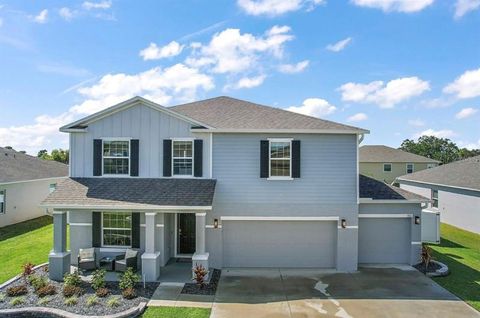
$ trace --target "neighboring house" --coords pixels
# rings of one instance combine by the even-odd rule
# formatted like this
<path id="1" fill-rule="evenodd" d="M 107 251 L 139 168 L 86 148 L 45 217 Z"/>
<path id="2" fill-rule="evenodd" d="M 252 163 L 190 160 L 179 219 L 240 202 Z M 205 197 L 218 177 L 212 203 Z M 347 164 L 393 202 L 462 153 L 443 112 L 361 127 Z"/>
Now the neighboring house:
<path id="1" fill-rule="evenodd" d="M 360 147 L 359 154 L 360 173 L 390 184 L 398 177 L 403 175 L 430 168 L 436 167 L 441 162 L 436 160 L 410 153 L 402 150 L 389 147 L 382 145 L 365 145 Z"/>
<path id="2" fill-rule="evenodd" d="M 297 267 L 330 268 L 342 271 L 355 271 L 359 263 L 393 263 L 414 264 L 419 261 L 421 203 L 428 199 L 365 177 L 358 177 L 358 146 L 367 130 L 362 129 L 227 97 L 220 97 L 167 108 L 142 98 L 136 97 L 60 128 L 70 134 L 70 176 L 41 204 L 53 212 L 55 221 L 55 247 L 50 256 L 50 276 L 60 280 L 71 263 L 76 263 L 79 248 L 96 247 L 99 257 L 118 254 L 130 247 L 140 250 L 142 274 L 149 281 L 158 279 L 161 268 L 174 258 L 189 258 L 195 264 L 217 268 L 240 267 Z M 66 211 L 70 216 L 71 254 L 65 250 Z"/>
<path id="3" fill-rule="evenodd" d="M 0 227 L 35 218 L 40 216 L 45 215 L 45 208 L 41 208 L 39 205 L 56 186 L 56 184 L 68 176 L 68 166 L 64 164 L 52 161 L 47 161 L 10 149 L 0 147 Z"/>
<path id="4" fill-rule="evenodd" d="M 439 211 L 442 222 L 476 233 L 480 233 L 480 156 L 470 158 L 447 164 L 431 169 L 403 176 L 397 179 L 401 188 L 418 194 L 426 197 L 430 197 L 432 201 L 431 205 L 429 209 L 433 211 Z"/>

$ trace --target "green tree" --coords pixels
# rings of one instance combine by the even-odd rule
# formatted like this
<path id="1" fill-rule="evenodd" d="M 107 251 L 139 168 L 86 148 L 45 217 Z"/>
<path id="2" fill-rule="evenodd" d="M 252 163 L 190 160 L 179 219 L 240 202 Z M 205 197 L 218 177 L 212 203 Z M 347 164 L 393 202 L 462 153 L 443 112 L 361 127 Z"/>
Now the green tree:
<path id="1" fill-rule="evenodd" d="M 407 139 L 402 142 L 400 149 L 405 151 L 423 156 L 440 161 L 444 164 L 452 162 L 457 160 L 460 158 L 458 146 L 447 138 L 440 138 L 433 136 L 422 136 L 416 141 Z"/>
<path id="2" fill-rule="evenodd" d="M 68 164 L 69 160 L 69 150 L 59 149 L 53 149 L 50 154 L 49 154 L 47 150 L 43 149 L 38 152 L 37 157 L 38 157 L 45 160 L 52 160 L 63 163 Z"/>

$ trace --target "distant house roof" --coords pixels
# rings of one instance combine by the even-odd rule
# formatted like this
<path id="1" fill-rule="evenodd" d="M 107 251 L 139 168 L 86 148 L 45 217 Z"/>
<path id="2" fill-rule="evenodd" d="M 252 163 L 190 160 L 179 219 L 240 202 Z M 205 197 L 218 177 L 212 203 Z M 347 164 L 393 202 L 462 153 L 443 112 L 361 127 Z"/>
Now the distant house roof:
<path id="1" fill-rule="evenodd" d="M 23 181 L 49 178 L 62 177 L 68 176 L 68 165 L 54 161 L 44 160 L 10 149 L 0 147 L 0 183 L 5 183 Z"/>
<path id="2" fill-rule="evenodd" d="M 463 160 L 450 163 L 430 169 L 420 171 L 397 178 L 398 182 L 407 181 L 447 186 L 451 187 L 460 188 L 477 191 L 480 191 L 480 155 Z"/>
<path id="3" fill-rule="evenodd" d="M 440 163 L 440 161 L 414 154 L 401 150 L 382 145 L 364 145 L 359 148 L 359 162 L 367 162 L 376 163 L 380 162 L 395 163 Z"/>
<path id="4" fill-rule="evenodd" d="M 42 206 L 56 208 L 77 207 L 82 208 L 135 209 L 152 209 L 161 207 L 166 208 L 170 207 L 173 209 L 178 206 L 189 207 L 210 207 L 212 203 L 216 181 L 211 179 L 169 179 L 147 178 L 67 178 L 58 184 L 55 190 L 42 202 Z"/>
<path id="5" fill-rule="evenodd" d="M 218 97 L 171 107 L 169 109 L 207 124 L 217 130 L 312 130 L 339 131 L 355 133 L 368 133 L 368 131 L 363 129 L 334 122 L 300 114 L 282 109 L 258 104 L 225 96 Z"/>
<path id="6" fill-rule="evenodd" d="M 405 190 L 398 187 L 393 186 L 369 177 L 363 175 L 359 175 L 359 194 L 360 198 L 364 199 L 381 200 L 404 200 L 425 201 L 429 201 L 429 199 L 411 192 Z"/>

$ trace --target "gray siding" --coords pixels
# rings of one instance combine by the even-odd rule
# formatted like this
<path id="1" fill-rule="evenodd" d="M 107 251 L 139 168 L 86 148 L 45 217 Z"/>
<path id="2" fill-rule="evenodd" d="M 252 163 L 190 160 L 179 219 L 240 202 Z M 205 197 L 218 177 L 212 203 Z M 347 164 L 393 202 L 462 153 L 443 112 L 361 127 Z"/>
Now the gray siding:
<path id="1" fill-rule="evenodd" d="M 208 178 L 210 173 L 209 142 L 209 134 L 194 134 L 190 132 L 191 124 L 143 105 L 137 105 L 101 119 L 89 125 L 85 133 L 71 133 L 70 144 L 71 153 L 70 166 L 71 177 L 93 177 L 93 139 L 99 139 L 111 137 L 120 137 L 136 139 L 140 139 L 139 168 L 139 176 L 156 178 L 163 176 L 163 139 L 174 138 L 186 138 L 191 137 L 203 139 L 203 176 Z"/>

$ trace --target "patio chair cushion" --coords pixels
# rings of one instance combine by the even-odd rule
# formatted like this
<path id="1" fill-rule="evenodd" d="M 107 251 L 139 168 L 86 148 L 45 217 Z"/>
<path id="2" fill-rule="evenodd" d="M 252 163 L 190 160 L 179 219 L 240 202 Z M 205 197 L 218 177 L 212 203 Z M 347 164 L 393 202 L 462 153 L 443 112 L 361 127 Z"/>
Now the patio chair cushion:
<path id="1" fill-rule="evenodd" d="M 96 260 L 93 258 L 82 258 L 81 257 L 80 262 L 93 262 Z"/>
<path id="2" fill-rule="evenodd" d="M 134 250 L 130 249 L 127 249 L 125 255 L 125 259 L 131 258 L 135 258 L 136 257 L 138 252 Z"/>
<path id="3" fill-rule="evenodd" d="M 95 256 L 95 248 L 88 248 L 84 249 L 80 249 L 79 251 L 79 254 L 80 260 L 84 261 L 89 260 L 94 260 Z"/>
<path id="4" fill-rule="evenodd" d="M 116 264 L 118 264 L 126 265 L 126 260 L 124 259 L 120 260 L 118 260 L 117 259 Z"/>

